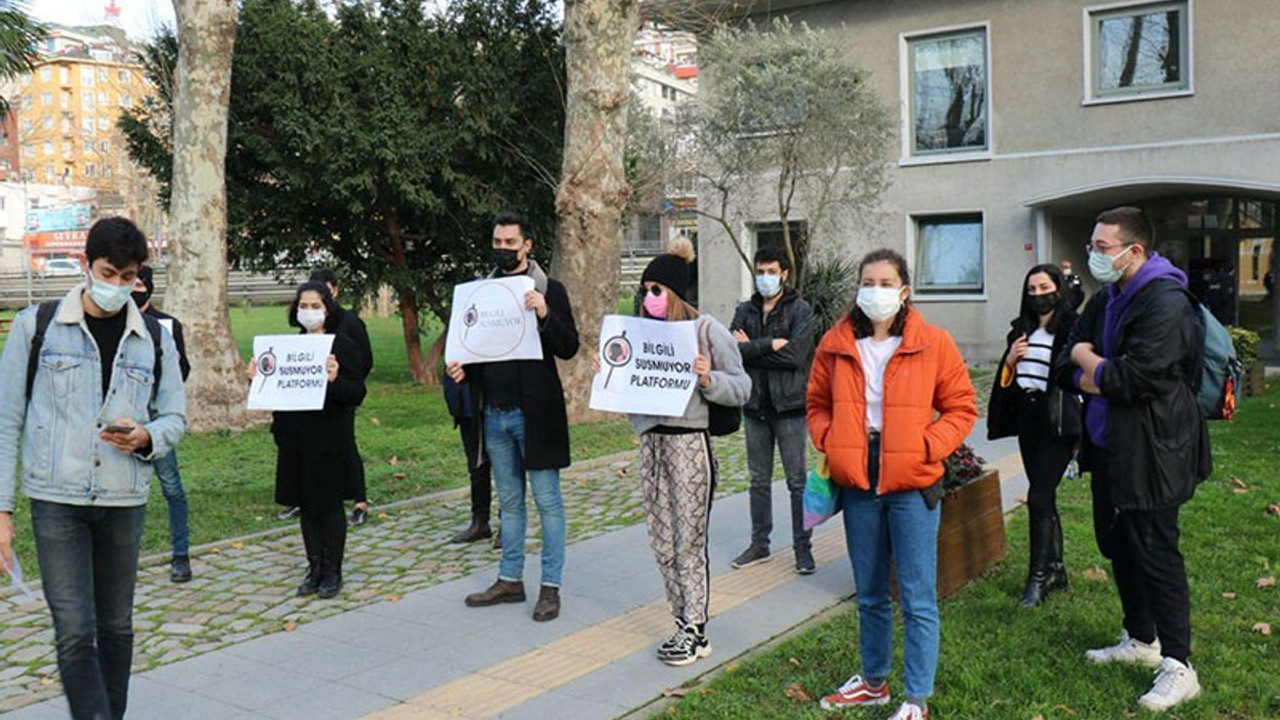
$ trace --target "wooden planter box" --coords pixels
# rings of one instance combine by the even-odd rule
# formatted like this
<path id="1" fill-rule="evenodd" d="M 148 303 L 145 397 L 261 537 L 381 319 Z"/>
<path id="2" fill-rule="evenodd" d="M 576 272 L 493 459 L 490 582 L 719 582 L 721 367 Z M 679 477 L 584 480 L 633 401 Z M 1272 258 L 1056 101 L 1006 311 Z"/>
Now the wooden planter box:
<path id="1" fill-rule="evenodd" d="M 995 470 L 988 470 L 977 480 L 950 493 L 943 500 L 938 539 L 938 597 L 946 597 L 1002 560 L 1007 552 L 999 473 Z"/>
<path id="2" fill-rule="evenodd" d="M 939 598 L 947 597 L 1000 561 L 1007 555 L 1007 550 L 999 475 L 998 471 L 990 469 L 976 480 L 946 495 L 943 501 L 938 537 L 937 588 Z M 891 591 L 894 598 L 898 597 L 896 571 L 891 567 Z"/>
<path id="3" fill-rule="evenodd" d="M 1255 361 L 1246 371 L 1244 375 L 1242 395 L 1248 397 L 1261 393 L 1264 388 L 1265 380 L 1265 365 L 1260 361 Z"/>

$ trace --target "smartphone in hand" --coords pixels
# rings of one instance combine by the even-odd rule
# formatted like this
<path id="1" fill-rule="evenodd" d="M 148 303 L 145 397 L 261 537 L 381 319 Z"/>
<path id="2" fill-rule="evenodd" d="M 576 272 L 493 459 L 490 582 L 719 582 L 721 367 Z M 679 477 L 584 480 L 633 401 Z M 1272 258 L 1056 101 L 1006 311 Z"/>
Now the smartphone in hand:
<path id="1" fill-rule="evenodd" d="M 116 434 L 128 434 L 132 432 L 135 426 L 130 426 L 114 424 L 108 424 L 102 432 Z"/>

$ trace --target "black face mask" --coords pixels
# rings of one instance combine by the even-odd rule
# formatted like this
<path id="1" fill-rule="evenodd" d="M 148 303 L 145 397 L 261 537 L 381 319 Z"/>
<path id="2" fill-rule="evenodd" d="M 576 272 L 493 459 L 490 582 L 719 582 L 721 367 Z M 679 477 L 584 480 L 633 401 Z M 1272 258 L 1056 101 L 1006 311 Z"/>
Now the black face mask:
<path id="1" fill-rule="evenodd" d="M 1029 297 L 1031 307 L 1036 314 L 1043 315 L 1050 313 L 1056 308 L 1061 296 L 1059 292 L 1055 291 L 1047 294 L 1038 295 Z"/>
<path id="2" fill-rule="evenodd" d="M 518 250 L 502 248 L 492 248 L 492 256 L 495 266 L 500 270 L 508 273 L 514 271 L 520 264 L 520 260 Z"/>
<path id="3" fill-rule="evenodd" d="M 148 303 L 151 296 L 151 292 L 141 291 L 143 292 L 136 291 L 131 294 L 131 296 L 135 304 L 140 308 L 144 307 Z"/>

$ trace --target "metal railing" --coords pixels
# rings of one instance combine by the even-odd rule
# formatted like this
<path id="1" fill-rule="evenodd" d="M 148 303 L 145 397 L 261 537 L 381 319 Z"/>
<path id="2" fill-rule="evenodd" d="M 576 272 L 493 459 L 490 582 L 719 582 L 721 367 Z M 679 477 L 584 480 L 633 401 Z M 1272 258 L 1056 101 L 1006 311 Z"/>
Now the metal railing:
<path id="1" fill-rule="evenodd" d="M 249 302 L 265 304 L 290 302 L 298 284 L 306 279 L 308 270 L 299 269 L 286 269 L 280 271 L 280 280 L 275 274 L 233 270 L 228 273 L 228 298 L 233 303 Z M 82 276 L 51 276 L 43 277 L 37 274 L 28 275 L 21 272 L 2 272 L 0 276 L 0 308 L 11 309 L 25 307 L 30 304 L 61 298 L 76 284 L 82 280 Z M 167 274 L 164 268 L 156 268 L 155 273 L 155 296 L 163 306 L 164 291 L 167 287 Z"/>

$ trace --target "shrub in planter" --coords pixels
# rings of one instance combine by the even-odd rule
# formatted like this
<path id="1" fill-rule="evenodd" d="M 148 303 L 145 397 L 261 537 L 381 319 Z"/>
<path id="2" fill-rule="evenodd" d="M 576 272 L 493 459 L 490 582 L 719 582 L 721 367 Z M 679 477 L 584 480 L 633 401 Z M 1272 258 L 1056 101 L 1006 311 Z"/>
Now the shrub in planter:
<path id="1" fill-rule="evenodd" d="M 1228 326 L 1227 329 L 1231 337 L 1237 355 L 1243 367 L 1248 369 L 1258 361 L 1260 352 L 1260 337 L 1258 333 L 1237 326 Z"/>

